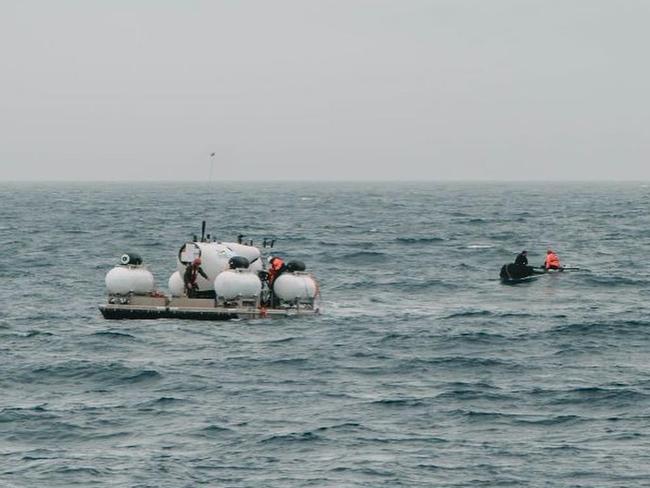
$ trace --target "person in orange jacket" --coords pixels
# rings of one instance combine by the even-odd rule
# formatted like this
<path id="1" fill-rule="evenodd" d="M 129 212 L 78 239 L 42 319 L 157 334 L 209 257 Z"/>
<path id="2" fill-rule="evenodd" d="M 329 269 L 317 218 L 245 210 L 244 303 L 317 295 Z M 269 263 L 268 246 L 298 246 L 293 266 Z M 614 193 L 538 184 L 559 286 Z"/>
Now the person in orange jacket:
<path id="1" fill-rule="evenodd" d="M 556 269 L 556 270 L 561 268 L 559 257 L 550 249 L 548 249 L 544 265 L 542 266 L 547 270 L 552 269 Z"/>
<path id="2" fill-rule="evenodd" d="M 270 288 L 272 289 L 274 280 L 287 269 L 284 260 L 278 257 L 273 256 L 268 259 L 269 267 L 267 272 L 268 274 L 268 283 Z"/>

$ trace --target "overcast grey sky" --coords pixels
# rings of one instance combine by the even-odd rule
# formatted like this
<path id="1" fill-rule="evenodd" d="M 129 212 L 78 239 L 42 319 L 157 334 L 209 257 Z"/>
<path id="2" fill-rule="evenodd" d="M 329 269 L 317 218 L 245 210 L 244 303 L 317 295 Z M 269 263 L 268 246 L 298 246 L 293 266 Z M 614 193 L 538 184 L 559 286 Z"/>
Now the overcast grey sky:
<path id="1" fill-rule="evenodd" d="M 0 0 L 0 180 L 207 180 L 211 153 L 216 152 L 214 180 L 320 179 L 409 180 L 650 179 L 650 65 L 647 52 L 650 41 L 650 0 L 318 0 L 205 0 L 42 0 Z"/>

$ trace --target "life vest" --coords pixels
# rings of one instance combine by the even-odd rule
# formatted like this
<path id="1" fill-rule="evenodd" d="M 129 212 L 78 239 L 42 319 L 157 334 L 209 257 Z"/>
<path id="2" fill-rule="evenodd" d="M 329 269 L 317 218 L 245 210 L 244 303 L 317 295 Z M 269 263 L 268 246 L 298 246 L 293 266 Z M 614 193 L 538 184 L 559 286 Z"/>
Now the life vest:
<path id="1" fill-rule="evenodd" d="M 560 268 L 560 261 L 558 257 L 555 253 L 552 252 L 546 255 L 545 267 L 548 269 L 556 269 Z"/>
<path id="2" fill-rule="evenodd" d="M 280 257 L 276 257 L 271 260 L 270 265 L 268 272 L 268 281 L 270 285 L 274 280 L 285 268 L 285 263 Z"/>

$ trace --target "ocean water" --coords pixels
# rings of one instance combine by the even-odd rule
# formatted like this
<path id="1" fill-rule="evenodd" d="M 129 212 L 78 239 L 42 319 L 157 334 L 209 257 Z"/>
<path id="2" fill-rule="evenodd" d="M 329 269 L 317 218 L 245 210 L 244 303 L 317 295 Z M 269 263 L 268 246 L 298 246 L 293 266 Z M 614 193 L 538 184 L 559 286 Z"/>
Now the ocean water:
<path id="1" fill-rule="evenodd" d="M 0 185 L 0 477 L 2 487 L 458 487 L 463 486 L 624 487 L 650 486 L 650 266 L 650 186 L 642 184 L 229 183 L 225 184 L 4 184 Z M 199 230 L 204 218 L 212 235 L 231 241 L 240 232 L 258 242 L 269 235 L 277 238 L 275 253 L 303 260 L 321 282 L 323 314 L 317 317 L 221 322 L 104 320 L 96 307 L 105 300 L 104 277 L 125 250 L 140 252 L 164 291 L 180 245 Z M 582 269 L 509 287 L 498 282 L 499 268 L 526 247 L 532 264 L 541 264 L 547 247 L 554 247 L 563 262 Z"/>

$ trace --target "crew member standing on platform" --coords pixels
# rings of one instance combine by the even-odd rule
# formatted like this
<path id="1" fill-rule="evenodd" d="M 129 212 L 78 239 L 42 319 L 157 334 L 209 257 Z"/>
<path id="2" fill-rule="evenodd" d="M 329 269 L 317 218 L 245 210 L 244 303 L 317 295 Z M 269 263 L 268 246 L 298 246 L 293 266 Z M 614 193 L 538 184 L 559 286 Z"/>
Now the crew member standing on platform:
<path id="1" fill-rule="evenodd" d="M 269 288 L 273 289 L 273 283 L 275 279 L 279 276 L 286 270 L 286 266 L 284 262 L 281 258 L 272 256 L 268 260 L 269 266 L 268 271 L 268 280 Z"/>
<path id="2" fill-rule="evenodd" d="M 185 292 L 188 298 L 194 298 L 197 294 L 198 290 L 198 286 L 196 283 L 197 275 L 200 274 L 204 279 L 209 279 L 206 273 L 202 270 L 201 265 L 201 258 L 196 258 L 190 263 L 186 267 L 184 275 L 184 282 Z"/>

